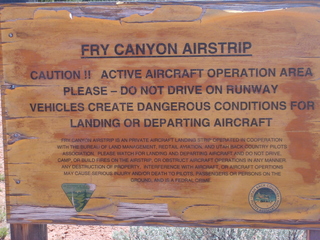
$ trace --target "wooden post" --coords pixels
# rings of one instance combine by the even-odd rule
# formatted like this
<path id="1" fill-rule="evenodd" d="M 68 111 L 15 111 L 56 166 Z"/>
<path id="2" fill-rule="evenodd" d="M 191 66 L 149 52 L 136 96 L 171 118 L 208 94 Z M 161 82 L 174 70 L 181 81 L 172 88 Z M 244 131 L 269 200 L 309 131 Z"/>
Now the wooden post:
<path id="1" fill-rule="evenodd" d="M 308 230 L 307 233 L 307 240 L 320 240 L 320 230 Z"/>
<path id="2" fill-rule="evenodd" d="M 47 232 L 47 224 L 10 224 L 11 238 L 11 240 L 46 240 L 48 239 Z"/>

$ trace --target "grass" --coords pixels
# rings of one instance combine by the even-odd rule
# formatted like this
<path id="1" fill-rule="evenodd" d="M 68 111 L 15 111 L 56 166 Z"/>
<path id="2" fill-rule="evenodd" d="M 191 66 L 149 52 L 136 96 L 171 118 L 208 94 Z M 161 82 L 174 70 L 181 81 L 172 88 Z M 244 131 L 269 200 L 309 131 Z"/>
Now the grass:
<path id="1" fill-rule="evenodd" d="M 0 211 L 0 220 L 1 222 L 5 222 L 6 218 L 6 213 L 4 208 L 3 207 Z"/>
<path id="2" fill-rule="evenodd" d="M 0 240 L 6 239 L 4 238 L 9 234 L 9 230 L 8 227 L 0 227 Z M 2 224 L 5 223 L 6 219 L 6 213 L 4 208 L 3 207 L 0 211 L 0 220 Z"/>
<path id="3" fill-rule="evenodd" d="M 7 235 L 8 235 L 9 231 L 10 230 L 6 227 L 1 227 L 0 230 L 0 240 L 4 240 Z"/>

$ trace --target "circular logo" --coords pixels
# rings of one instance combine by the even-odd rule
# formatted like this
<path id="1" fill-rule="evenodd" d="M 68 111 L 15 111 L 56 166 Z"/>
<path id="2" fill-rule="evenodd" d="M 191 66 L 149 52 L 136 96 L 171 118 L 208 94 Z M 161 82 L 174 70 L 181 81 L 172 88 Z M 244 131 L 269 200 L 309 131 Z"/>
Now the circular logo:
<path id="1" fill-rule="evenodd" d="M 262 213 L 270 213 L 276 210 L 279 206 L 281 202 L 281 194 L 277 187 L 272 184 L 268 183 L 259 183 L 253 187 L 249 193 L 249 203 L 253 209 L 257 212 Z"/>

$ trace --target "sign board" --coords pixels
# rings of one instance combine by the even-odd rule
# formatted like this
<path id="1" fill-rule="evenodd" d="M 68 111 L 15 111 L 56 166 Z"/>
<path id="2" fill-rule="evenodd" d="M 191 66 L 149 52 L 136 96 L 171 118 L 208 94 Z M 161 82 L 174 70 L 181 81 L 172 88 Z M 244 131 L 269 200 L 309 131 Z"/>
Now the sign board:
<path id="1" fill-rule="evenodd" d="M 2 94 L 8 221 L 12 223 L 50 223 L 203 226 L 290 227 L 319 228 L 320 191 L 319 108 L 320 48 L 320 8 L 314 0 L 301 3 L 245 3 L 234 4 L 219 2 L 210 3 L 100 4 L 73 4 L 3 5 L 1 13 Z"/>

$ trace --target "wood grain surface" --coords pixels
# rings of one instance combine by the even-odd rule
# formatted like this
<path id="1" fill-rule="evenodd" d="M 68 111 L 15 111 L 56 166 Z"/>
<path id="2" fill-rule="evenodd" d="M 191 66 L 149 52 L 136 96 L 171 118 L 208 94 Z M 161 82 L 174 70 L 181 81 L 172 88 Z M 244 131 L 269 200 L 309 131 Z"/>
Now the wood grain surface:
<path id="1" fill-rule="evenodd" d="M 12 223 L 45 223 L 148 225 L 319 228 L 319 180 L 320 164 L 319 138 L 320 10 L 315 0 L 298 3 L 243 3 L 238 5 L 225 3 L 99 4 L 50 4 L 4 5 L 1 10 L 1 68 L 2 93 L 8 221 Z"/>

